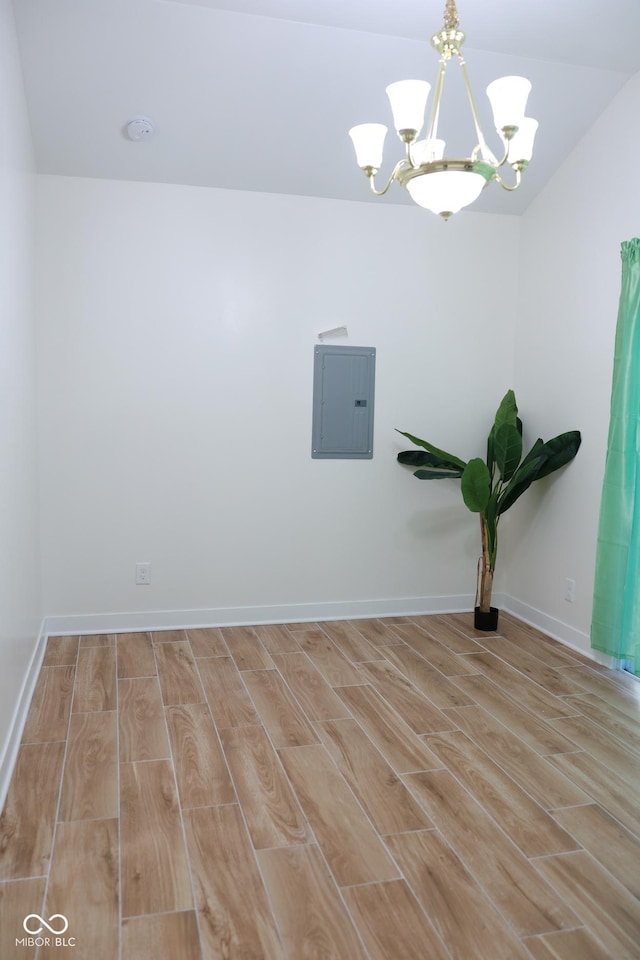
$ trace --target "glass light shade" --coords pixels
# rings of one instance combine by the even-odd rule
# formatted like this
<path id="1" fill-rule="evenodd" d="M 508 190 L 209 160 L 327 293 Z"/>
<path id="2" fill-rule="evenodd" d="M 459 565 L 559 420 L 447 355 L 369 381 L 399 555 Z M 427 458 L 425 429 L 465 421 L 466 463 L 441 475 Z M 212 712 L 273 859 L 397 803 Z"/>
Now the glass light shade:
<path id="1" fill-rule="evenodd" d="M 396 82 L 389 85 L 386 90 L 391 106 L 396 131 L 405 130 L 413 130 L 420 131 L 423 125 L 426 103 L 431 86 L 428 82 L 419 80 L 406 80 Z"/>
<path id="2" fill-rule="evenodd" d="M 371 167 L 377 170 L 382 166 L 383 147 L 387 129 L 386 125 L 370 123 L 372 124 L 362 124 L 355 126 L 349 130 L 349 135 L 352 139 L 356 154 L 357 163 L 362 168 Z"/>
<path id="3" fill-rule="evenodd" d="M 492 108 L 495 126 L 498 131 L 507 126 L 519 126 L 524 117 L 527 99 L 531 88 L 531 82 L 525 78 L 516 76 L 501 77 L 487 86 L 487 92 Z"/>
<path id="4" fill-rule="evenodd" d="M 508 159 L 510 163 L 515 163 L 524 161 L 528 163 L 532 157 L 534 140 L 538 126 L 538 121 L 532 118 L 525 117 L 521 121 L 517 132 L 509 143 L 509 148 Z"/>
<path id="5" fill-rule="evenodd" d="M 431 162 L 442 159 L 444 155 L 445 141 L 440 139 L 432 139 L 415 142 L 411 148 L 411 156 L 415 166 L 425 163 Z"/>
<path id="6" fill-rule="evenodd" d="M 470 171 L 455 171 L 447 170 L 416 177 L 407 182 L 406 187 L 415 203 L 437 214 L 452 214 L 474 202 L 479 196 L 487 181 L 481 174 Z"/>

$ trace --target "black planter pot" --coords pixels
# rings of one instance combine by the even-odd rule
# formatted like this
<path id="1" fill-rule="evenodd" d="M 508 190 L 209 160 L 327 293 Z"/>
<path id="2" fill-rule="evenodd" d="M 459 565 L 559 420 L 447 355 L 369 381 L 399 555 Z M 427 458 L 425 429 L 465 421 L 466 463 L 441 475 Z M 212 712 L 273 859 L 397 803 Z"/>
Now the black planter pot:
<path id="1" fill-rule="evenodd" d="M 497 631 L 499 612 L 498 608 L 490 607 L 490 612 L 488 613 L 482 612 L 479 607 L 475 607 L 474 612 L 474 625 L 475 629 L 483 631 Z"/>

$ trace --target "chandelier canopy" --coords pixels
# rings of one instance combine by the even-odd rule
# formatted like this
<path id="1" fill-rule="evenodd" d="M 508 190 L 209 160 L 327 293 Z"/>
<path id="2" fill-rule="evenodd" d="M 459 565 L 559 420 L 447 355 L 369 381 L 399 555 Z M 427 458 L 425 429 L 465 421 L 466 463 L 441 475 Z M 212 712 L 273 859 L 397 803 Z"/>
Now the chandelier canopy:
<path id="1" fill-rule="evenodd" d="M 526 78 L 514 76 L 503 77 L 492 82 L 487 88 L 497 132 L 502 142 L 502 159 L 498 160 L 487 145 L 480 123 L 464 59 L 460 51 L 466 36 L 460 29 L 455 0 L 446 0 L 443 27 L 431 39 L 431 44 L 439 54 L 439 66 L 425 139 L 417 140 L 424 124 L 425 109 L 431 85 L 424 80 L 406 80 L 393 83 L 386 88 L 398 137 L 405 145 L 405 157 L 398 162 L 384 188 L 376 189 L 375 176 L 382 164 L 383 147 L 387 129 L 383 124 L 372 123 L 355 126 L 349 132 L 355 148 L 357 162 L 369 180 L 373 194 L 384 195 L 395 180 L 405 188 L 415 203 L 430 210 L 445 219 L 474 202 L 488 183 L 495 180 L 506 190 L 513 191 L 520 186 L 522 175 L 531 158 L 538 121 L 525 116 L 526 101 L 532 85 Z M 470 155 L 462 159 L 444 157 L 445 142 L 437 137 L 438 124 L 447 65 L 453 56 L 458 58 L 475 128 L 477 143 Z M 499 170 L 508 164 L 516 174 L 512 184 L 504 182 Z"/>

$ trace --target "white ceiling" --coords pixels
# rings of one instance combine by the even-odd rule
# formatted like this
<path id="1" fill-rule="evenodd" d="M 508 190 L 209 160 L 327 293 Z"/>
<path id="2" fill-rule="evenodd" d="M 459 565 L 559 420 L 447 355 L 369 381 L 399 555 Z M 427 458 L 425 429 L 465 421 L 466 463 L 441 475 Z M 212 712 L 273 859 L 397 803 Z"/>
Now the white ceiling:
<path id="1" fill-rule="evenodd" d="M 434 81 L 437 59 L 427 40 L 441 26 L 444 0 L 14 0 L 38 171 L 52 174 L 166 182 L 368 201 L 368 184 L 356 165 L 347 131 L 354 124 L 372 120 L 392 125 L 384 88 L 390 81 L 415 76 Z M 498 76 L 515 73 L 528 76 L 534 85 L 527 112 L 541 121 L 536 150 L 521 192 L 507 195 L 493 184 L 483 194 L 475 209 L 519 213 L 524 209 L 630 75 L 640 70 L 640 0 L 458 0 L 467 64 L 488 140 L 493 129 L 483 88 Z M 450 66 L 440 130 L 454 153 L 467 155 L 476 142 L 455 63 Z M 154 139 L 133 144 L 124 135 L 125 122 L 138 114 L 152 118 L 157 129 Z M 389 134 L 384 169 L 389 171 L 402 153 L 399 142 Z M 405 202 L 398 186 L 383 202 Z"/>

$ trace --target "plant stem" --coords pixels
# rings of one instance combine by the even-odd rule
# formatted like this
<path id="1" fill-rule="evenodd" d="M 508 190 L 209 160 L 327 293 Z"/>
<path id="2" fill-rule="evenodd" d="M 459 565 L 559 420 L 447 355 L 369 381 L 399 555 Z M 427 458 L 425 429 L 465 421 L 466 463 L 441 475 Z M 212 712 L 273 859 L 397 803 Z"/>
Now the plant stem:
<path id="1" fill-rule="evenodd" d="M 481 613 L 490 613 L 493 577 L 494 572 L 491 565 L 486 522 L 484 516 L 480 514 L 482 548 L 482 559 L 480 573 L 479 604 Z"/>

